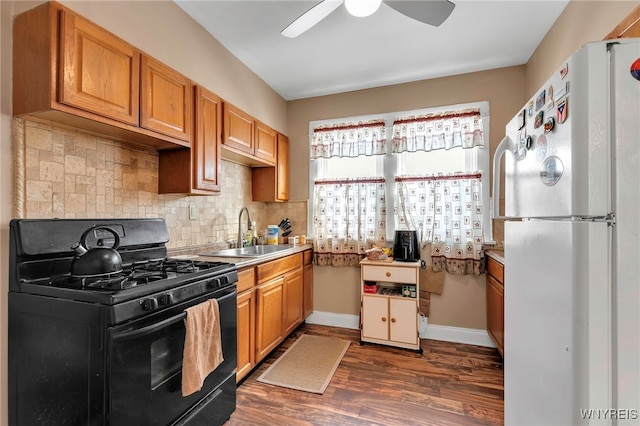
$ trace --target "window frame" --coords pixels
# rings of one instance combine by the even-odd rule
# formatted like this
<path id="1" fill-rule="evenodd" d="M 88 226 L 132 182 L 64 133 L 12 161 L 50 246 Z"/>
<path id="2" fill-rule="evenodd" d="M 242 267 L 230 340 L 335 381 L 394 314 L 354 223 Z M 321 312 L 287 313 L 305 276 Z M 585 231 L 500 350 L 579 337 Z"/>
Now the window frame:
<path id="1" fill-rule="evenodd" d="M 384 120 L 386 124 L 387 142 L 387 154 L 377 156 L 376 171 L 382 167 L 383 175 L 386 180 L 386 191 L 387 197 L 392 197 L 391 202 L 387 201 L 387 227 L 386 236 L 388 243 L 394 240 L 395 223 L 394 212 L 395 183 L 394 179 L 400 166 L 401 161 L 400 157 L 391 153 L 391 141 L 393 137 L 393 121 L 398 118 L 414 115 L 434 114 L 470 109 L 479 109 L 482 121 L 483 129 L 484 147 L 480 148 L 463 149 L 465 156 L 465 171 L 482 171 L 483 177 L 482 181 L 483 203 L 485 210 L 483 217 L 483 224 L 485 244 L 490 245 L 495 244 L 493 237 L 490 185 L 490 124 L 489 101 L 476 102 L 385 113 L 344 117 L 332 119 L 310 121 L 308 129 L 308 141 L 309 145 L 315 128 L 322 126 L 334 125 L 347 122 L 367 122 L 373 120 Z M 308 225 L 308 235 L 314 236 L 314 217 L 313 204 L 314 182 L 322 171 L 321 161 L 309 159 L 309 188 Z"/>

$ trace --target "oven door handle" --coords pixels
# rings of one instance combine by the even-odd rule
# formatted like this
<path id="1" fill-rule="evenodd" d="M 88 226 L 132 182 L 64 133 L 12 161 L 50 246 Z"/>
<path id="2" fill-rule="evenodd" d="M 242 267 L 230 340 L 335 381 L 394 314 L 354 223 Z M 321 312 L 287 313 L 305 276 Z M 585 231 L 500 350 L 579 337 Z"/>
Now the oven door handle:
<path id="1" fill-rule="evenodd" d="M 182 320 L 186 317 L 186 312 L 179 313 L 180 314 L 142 328 L 133 330 L 128 332 L 121 333 L 113 335 L 112 340 L 125 340 L 139 337 L 151 334 L 165 327 L 169 326 L 178 322 Z"/>
<path id="2" fill-rule="evenodd" d="M 148 335 L 153 333 L 163 328 L 176 323 L 184 319 L 188 315 L 184 311 L 179 314 L 148 326 L 122 333 L 114 334 L 112 337 L 113 340 L 125 340 Z M 221 297 L 217 298 L 219 305 L 225 300 L 236 295 L 235 288 L 233 291 Z"/>

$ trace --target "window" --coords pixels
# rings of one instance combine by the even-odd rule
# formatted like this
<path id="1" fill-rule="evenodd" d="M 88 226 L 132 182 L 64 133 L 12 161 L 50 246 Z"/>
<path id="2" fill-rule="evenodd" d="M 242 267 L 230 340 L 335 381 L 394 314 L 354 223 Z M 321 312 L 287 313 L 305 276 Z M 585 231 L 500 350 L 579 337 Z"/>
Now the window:
<path id="1" fill-rule="evenodd" d="M 386 207 L 385 236 L 388 241 L 393 239 L 395 229 L 404 225 L 399 221 L 398 191 L 404 183 L 396 182 L 397 177 L 449 175 L 456 173 L 468 174 L 479 171 L 486 176 L 473 184 L 480 187 L 472 192 L 479 198 L 477 205 L 488 210 L 480 215 L 480 227 L 484 235 L 480 238 L 484 242 L 492 241 L 489 208 L 489 133 L 489 108 L 488 101 L 470 104 L 458 105 L 369 116 L 350 117 L 337 120 L 311 122 L 309 127 L 312 153 L 310 168 L 310 193 L 313 198 L 316 181 L 337 180 L 347 179 L 350 184 L 360 178 L 383 178 Z M 480 111 L 480 139 L 484 146 L 464 150 L 460 145 L 469 143 L 469 134 L 475 139 L 478 135 L 468 128 L 460 134 L 451 131 L 452 137 L 442 137 L 437 131 L 430 133 L 423 126 L 414 128 L 407 126 L 406 132 L 424 132 L 425 137 L 387 139 L 386 135 L 393 135 L 394 123 L 405 123 L 397 119 L 408 117 L 406 122 L 419 121 L 423 118 L 436 122 L 428 125 L 435 128 L 448 125 L 447 117 L 462 116 L 469 110 L 474 110 L 475 120 Z M 315 236 L 314 221 L 318 218 L 312 202 L 309 215 L 310 231 Z M 320 138 L 317 129 L 329 129 L 333 132 L 330 137 Z M 432 232 L 424 232 L 423 241 L 431 242 Z M 435 196 L 432 188 L 424 196 Z M 354 123 L 366 126 L 365 130 L 358 128 Z M 341 149 L 339 141 L 346 142 Z M 390 151 L 404 151 L 396 154 Z M 461 183 L 454 179 L 456 186 Z M 378 142 L 384 138 L 384 144 Z M 438 188 L 442 182 L 438 181 Z"/>

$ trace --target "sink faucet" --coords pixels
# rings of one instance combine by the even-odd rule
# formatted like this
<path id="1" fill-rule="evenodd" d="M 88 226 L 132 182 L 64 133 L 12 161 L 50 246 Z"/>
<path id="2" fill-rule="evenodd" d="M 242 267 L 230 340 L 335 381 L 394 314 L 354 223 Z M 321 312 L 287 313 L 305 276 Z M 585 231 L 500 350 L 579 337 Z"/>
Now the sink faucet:
<path id="1" fill-rule="evenodd" d="M 245 210 L 247 214 L 247 230 L 252 230 L 253 228 L 252 222 L 251 218 L 250 213 L 247 207 L 244 207 L 240 210 L 238 222 L 239 220 L 238 229 L 237 244 L 237 248 L 241 248 L 245 245 L 243 243 L 244 239 L 241 228 L 241 220 L 242 214 Z"/>

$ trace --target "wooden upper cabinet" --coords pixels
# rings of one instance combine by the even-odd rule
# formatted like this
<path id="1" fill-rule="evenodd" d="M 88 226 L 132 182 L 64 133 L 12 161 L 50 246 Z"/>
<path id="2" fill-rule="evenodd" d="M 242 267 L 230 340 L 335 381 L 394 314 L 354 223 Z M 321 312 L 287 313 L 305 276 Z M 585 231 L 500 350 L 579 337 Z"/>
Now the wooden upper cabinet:
<path id="1" fill-rule="evenodd" d="M 192 118 L 192 90 L 191 81 L 187 78 L 163 64 L 143 54 L 141 64 L 141 78 L 140 93 L 141 103 L 140 126 L 144 128 L 187 141 L 191 140 Z"/>
<path id="2" fill-rule="evenodd" d="M 278 201 L 288 201 L 289 199 L 290 162 L 289 151 L 290 153 L 289 144 L 289 139 L 285 136 L 281 134 L 278 134 L 277 143 L 277 155 L 276 176 L 277 174 L 276 192 Z"/>
<path id="3" fill-rule="evenodd" d="M 613 29 L 604 39 L 631 38 L 636 37 L 640 37 L 640 6 L 638 6 Z"/>
<path id="4" fill-rule="evenodd" d="M 191 82 L 183 76 L 154 60 L 113 34 L 55 1 L 50 1 L 17 15 L 13 23 L 13 115 L 28 115 L 105 135 L 120 140 L 161 149 L 171 149 L 190 146 L 193 123 Z"/>
<path id="5" fill-rule="evenodd" d="M 252 200 L 266 202 L 281 202 L 289 200 L 289 186 L 290 172 L 289 149 L 289 140 L 285 135 L 277 134 L 277 159 L 275 167 L 261 167 L 252 169 Z"/>
<path id="6" fill-rule="evenodd" d="M 254 118 L 231 104 L 224 102 L 224 121 L 223 138 L 222 142 L 225 147 L 230 148 L 253 155 L 254 153 Z"/>
<path id="7" fill-rule="evenodd" d="M 275 164 L 276 162 L 276 152 L 277 146 L 276 142 L 277 138 L 277 132 L 266 125 L 256 120 L 254 124 L 255 128 L 255 148 L 254 155 L 270 163 Z"/>
<path id="8" fill-rule="evenodd" d="M 220 165 L 221 159 L 220 155 L 222 116 L 222 103 L 219 97 L 201 86 L 195 85 L 193 91 L 195 123 L 195 129 L 191 149 L 164 150 L 159 152 L 159 166 L 158 189 L 159 193 L 175 193 L 205 195 L 217 195 L 220 191 Z"/>
<path id="9" fill-rule="evenodd" d="M 222 105 L 220 97 L 203 88 L 196 86 L 195 92 L 196 98 L 196 134 L 193 143 L 192 150 L 194 169 L 194 188 L 204 190 L 220 192 L 220 167 L 221 159 L 220 155 L 221 143 Z"/>
<path id="10" fill-rule="evenodd" d="M 86 110 L 130 124 L 137 125 L 139 112 L 139 99 L 138 95 L 140 58 L 140 53 L 132 46 L 83 18 L 63 10 L 60 15 L 61 29 L 61 40 L 60 44 L 63 72 L 59 72 L 60 84 L 59 102 Z"/>

